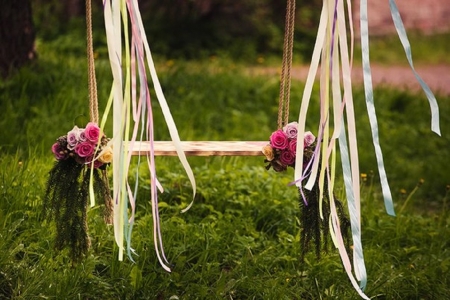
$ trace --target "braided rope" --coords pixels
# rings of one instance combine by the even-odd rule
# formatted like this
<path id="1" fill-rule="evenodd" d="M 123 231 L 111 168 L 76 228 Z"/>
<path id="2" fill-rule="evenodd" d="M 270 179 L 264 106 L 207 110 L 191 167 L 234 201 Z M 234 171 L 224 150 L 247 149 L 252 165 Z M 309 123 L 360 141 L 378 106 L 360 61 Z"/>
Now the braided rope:
<path id="1" fill-rule="evenodd" d="M 88 80 L 89 98 L 90 120 L 93 122 L 98 123 L 98 107 L 97 90 L 95 70 L 94 55 L 93 49 L 92 26 L 92 9 L 91 0 L 86 0 L 86 16 L 87 38 L 87 49 L 88 71 Z"/>
<path id="2" fill-rule="evenodd" d="M 290 95 L 291 77 L 292 59 L 293 49 L 294 31 L 295 9 L 295 0 L 288 0 L 287 5 L 285 21 L 285 30 L 283 50 L 282 71 L 280 81 L 280 93 L 279 97 L 278 120 L 278 128 L 280 129 L 288 123 L 289 115 L 289 105 Z"/>

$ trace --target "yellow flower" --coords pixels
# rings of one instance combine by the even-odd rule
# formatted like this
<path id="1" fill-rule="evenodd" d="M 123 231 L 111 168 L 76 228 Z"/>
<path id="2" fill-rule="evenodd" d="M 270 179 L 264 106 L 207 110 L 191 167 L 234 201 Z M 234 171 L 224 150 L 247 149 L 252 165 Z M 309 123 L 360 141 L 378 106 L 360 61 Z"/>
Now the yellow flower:
<path id="1" fill-rule="evenodd" d="M 367 181 L 367 174 L 365 173 L 361 173 L 360 176 L 361 176 L 361 180 L 364 182 Z"/>
<path id="2" fill-rule="evenodd" d="M 111 147 L 106 147 L 108 148 L 103 149 L 98 159 L 101 162 L 106 164 L 107 163 L 111 163 L 113 158 L 113 154 L 112 149 Z"/>
<path id="3" fill-rule="evenodd" d="M 268 161 L 272 161 L 274 158 L 274 153 L 272 147 L 269 145 L 267 145 L 263 147 L 262 151 Z"/>

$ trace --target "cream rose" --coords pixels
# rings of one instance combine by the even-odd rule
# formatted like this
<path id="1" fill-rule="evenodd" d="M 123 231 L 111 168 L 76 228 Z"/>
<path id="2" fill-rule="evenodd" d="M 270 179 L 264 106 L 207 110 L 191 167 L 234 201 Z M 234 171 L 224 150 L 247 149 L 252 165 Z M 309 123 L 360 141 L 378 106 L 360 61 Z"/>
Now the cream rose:
<path id="1" fill-rule="evenodd" d="M 106 148 L 101 152 L 99 157 L 98 160 L 103 163 L 108 164 L 106 163 L 111 163 L 113 158 L 113 152 L 111 147 L 107 147 L 109 148 Z"/>
<path id="2" fill-rule="evenodd" d="M 274 153 L 272 147 L 269 145 L 267 145 L 263 147 L 262 151 L 263 153 L 266 157 L 268 161 L 272 161 L 274 158 Z"/>

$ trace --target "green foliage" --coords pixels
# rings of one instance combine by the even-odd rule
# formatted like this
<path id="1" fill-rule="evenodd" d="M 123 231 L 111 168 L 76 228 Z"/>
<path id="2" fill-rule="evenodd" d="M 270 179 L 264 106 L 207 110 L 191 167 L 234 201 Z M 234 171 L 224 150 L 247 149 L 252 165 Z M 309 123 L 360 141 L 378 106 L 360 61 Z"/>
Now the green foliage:
<path id="1" fill-rule="evenodd" d="M 286 3 L 272 0 L 222 1 L 218 0 L 198 1 L 169 0 L 163 5 L 158 1 L 149 1 L 142 5 L 144 23 L 150 40 L 153 41 L 153 48 L 155 52 L 171 57 L 184 58 L 203 58 L 212 55 L 229 56 L 242 61 L 248 61 L 258 54 L 269 55 L 281 55 L 284 35 Z M 320 15 L 321 1 L 297 1 L 297 11 L 295 27 L 295 52 L 300 60 L 308 59 L 312 51 L 315 39 L 315 33 Z"/>
<path id="2" fill-rule="evenodd" d="M 270 0 L 240 0 L 236 1 L 208 0 L 204 1 L 167 0 L 163 2 L 155 0 L 139 1 L 140 9 L 148 38 L 152 45 L 152 52 L 172 58 L 205 58 L 213 55 L 228 56 L 244 61 L 249 61 L 258 54 L 267 55 L 281 55 L 283 45 L 285 12 L 286 6 L 285 2 Z M 78 1 L 32 0 L 35 25 L 38 37 L 48 42 L 59 40 L 63 37 L 72 35 L 85 36 L 84 9 Z M 297 1 L 297 20 L 295 32 L 295 44 L 297 59 L 304 60 L 308 58 L 313 49 L 315 33 L 320 13 L 321 1 L 303 1 Z M 104 44 L 104 38 L 103 10 L 101 2 L 93 2 L 93 22 L 94 44 Z M 68 41 L 78 41 L 72 38 Z"/>
<path id="3" fill-rule="evenodd" d="M 49 178 L 43 204 L 44 210 L 44 216 L 49 220 L 55 220 L 57 232 L 55 247 L 59 250 L 70 247 L 70 256 L 72 260 L 76 261 L 80 260 L 87 251 L 90 245 L 87 229 L 87 212 L 89 189 L 89 178 L 90 172 L 85 172 L 84 166 L 70 159 L 57 162 L 49 173 Z M 80 176 L 82 178 L 80 183 Z"/>
<path id="4" fill-rule="evenodd" d="M 88 251 L 91 243 L 88 234 L 87 210 L 89 199 L 89 186 L 91 175 L 93 184 L 93 192 L 98 200 L 102 201 L 100 205 L 107 207 L 110 200 L 109 187 L 103 180 L 102 174 L 107 170 L 93 169 L 91 174 L 91 169 L 87 166 L 82 164 L 70 158 L 65 160 L 61 160 L 55 163 L 48 175 L 48 180 L 43 202 L 44 218 L 50 222 L 54 220 L 57 230 L 57 234 L 55 240 L 55 248 L 60 251 L 66 248 L 70 249 L 69 256 L 75 262 L 80 261 Z M 105 212 L 105 219 L 109 219 L 108 212 Z"/>
<path id="5" fill-rule="evenodd" d="M 64 134 L 75 125 L 83 126 L 89 121 L 89 117 L 87 108 L 89 104 L 88 91 L 86 87 L 87 77 L 87 60 L 79 55 L 80 48 L 77 43 L 78 39 L 76 35 L 72 37 L 76 42 L 64 43 L 53 42 L 48 44 L 38 41 L 37 46 L 38 52 L 42 54 L 37 62 L 31 66 L 20 70 L 9 80 L 0 82 L 0 104 L 3 117 L 0 121 L 0 127 L 3 133 L 0 148 L 4 151 L 14 154 L 17 150 L 24 151 L 31 149 L 35 151 L 47 151 L 47 145 L 57 140 L 53 128 L 65 129 L 60 134 Z M 105 107 L 109 92 L 111 78 L 107 61 L 99 61 L 97 74 L 99 87 L 99 100 L 101 107 Z M 12 132 L 10 128 L 21 129 L 17 132 Z M 67 40 L 62 37 L 60 41 Z"/>

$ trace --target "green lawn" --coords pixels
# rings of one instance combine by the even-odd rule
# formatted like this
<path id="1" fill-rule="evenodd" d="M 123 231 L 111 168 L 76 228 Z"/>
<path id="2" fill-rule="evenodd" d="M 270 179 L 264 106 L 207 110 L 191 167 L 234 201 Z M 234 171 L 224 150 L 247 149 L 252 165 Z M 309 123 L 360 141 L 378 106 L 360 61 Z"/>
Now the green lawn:
<path id="1" fill-rule="evenodd" d="M 416 65 L 433 64 L 450 64 L 450 60 L 447 49 L 450 47 L 450 32 L 431 35 L 424 35 L 416 32 L 409 32 L 408 37 L 411 47 L 411 53 Z M 408 64 L 403 47 L 397 35 L 393 35 L 391 36 L 372 37 L 370 41 L 370 50 L 371 60 L 385 65 L 396 64 Z M 360 51 L 361 51 L 360 46 L 356 44 L 355 60 L 360 62 L 361 58 Z"/>
<path id="2" fill-rule="evenodd" d="M 39 43 L 39 62 L 0 84 L 1 119 L 0 168 L 0 275 L 0 298 L 27 299 L 358 299 L 357 295 L 347 278 L 336 250 L 331 249 L 318 260 L 313 254 L 308 255 L 304 263 L 299 262 L 300 228 L 297 190 L 287 185 L 293 177 L 291 169 L 285 174 L 264 170 L 263 157 L 209 158 L 190 158 L 198 184 L 198 193 L 192 209 L 183 215 L 179 212 L 190 200 L 191 188 L 177 158 L 157 158 L 157 173 L 166 191 L 159 198 L 164 243 L 167 257 L 175 266 L 172 273 L 165 272 L 159 265 L 154 251 L 149 190 L 149 175 L 144 166 L 134 161 L 133 168 L 139 168 L 141 176 L 129 180 L 140 182 L 136 221 L 132 240 L 137 256 L 118 262 L 112 227 L 105 225 L 97 207 L 89 210 L 89 225 L 92 247 L 85 259 L 76 265 L 71 263 L 66 252 L 59 253 L 53 250 L 54 225 L 42 219 L 42 202 L 47 175 L 53 164 L 50 147 L 56 138 L 77 124 L 82 125 L 88 121 L 87 69 L 82 51 L 76 47 L 58 48 L 57 43 Z M 362 237 L 369 280 L 366 293 L 374 299 L 445 299 L 449 293 L 450 279 L 447 275 L 450 269 L 448 195 L 450 176 L 447 170 L 450 146 L 450 97 L 440 97 L 442 138 L 431 133 L 428 103 L 423 95 L 384 89 L 375 91 L 381 142 L 398 216 L 390 217 L 384 211 L 374 155 L 362 91 L 358 86 L 355 91 L 361 172 L 368 175 L 362 186 Z M 276 126 L 278 78 L 244 76 L 245 65 L 235 65 L 219 59 L 206 65 L 176 61 L 157 61 L 160 79 L 182 140 L 266 140 Z M 104 52 L 99 50 L 97 64 L 100 110 L 105 107 L 111 84 L 109 65 Z M 318 91 L 316 87 L 307 121 L 310 130 L 316 133 L 318 118 Z M 296 119 L 303 83 L 293 82 L 291 120 Z M 167 139 L 168 134 L 158 107 L 155 103 L 156 139 Z M 422 178 L 424 182 L 416 191 L 415 187 Z M 342 185 L 337 184 L 337 193 L 342 193 Z M 109 121 L 106 132 L 113 132 Z"/>

